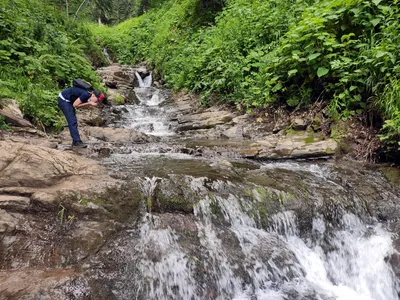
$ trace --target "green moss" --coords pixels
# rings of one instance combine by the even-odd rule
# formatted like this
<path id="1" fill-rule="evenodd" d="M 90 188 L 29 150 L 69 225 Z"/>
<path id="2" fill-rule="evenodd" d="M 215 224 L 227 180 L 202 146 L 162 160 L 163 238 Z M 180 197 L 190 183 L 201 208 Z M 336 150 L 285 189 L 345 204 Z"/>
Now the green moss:
<path id="1" fill-rule="evenodd" d="M 304 139 L 304 142 L 307 144 L 309 144 L 314 142 L 314 137 L 311 135 L 307 137 Z"/>
<path id="2" fill-rule="evenodd" d="M 125 102 L 125 97 L 120 93 L 116 96 L 115 100 L 115 104 L 119 105 L 123 105 Z"/>
<path id="3" fill-rule="evenodd" d="M 334 140 L 338 142 L 347 136 L 348 125 L 347 123 L 343 121 L 340 121 L 331 126 L 331 133 L 330 137 Z"/>
<path id="4" fill-rule="evenodd" d="M 151 203 L 150 203 L 152 211 L 161 212 L 169 212 L 178 211 L 184 213 L 193 213 L 194 205 L 197 202 L 190 200 L 191 197 L 187 197 L 182 193 L 170 195 L 167 195 L 161 191 L 158 191 L 155 200 Z"/>
<path id="5" fill-rule="evenodd" d="M 396 187 L 400 187 L 400 169 L 396 167 L 382 167 L 381 170 L 385 176 L 392 185 Z"/>
<path id="6" fill-rule="evenodd" d="M 329 154 L 334 154 L 335 152 L 335 150 L 331 148 L 328 147 L 326 150 L 326 153 Z"/>
<path id="7" fill-rule="evenodd" d="M 350 146 L 346 140 L 347 139 L 343 139 L 339 141 L 338 140 L 338 145 L 335 151 L 335 155 L 339 157 L 340 157 L 350 152 L 351 151 L 351 147 Z"/>
<path id="8" fill-rule="evenodd" d="M 132 215 L 137 213 L 141 203 L 143 196 L 138 186 L 125 184 L 121 186 L 117 187 L 108 188 L 105 192 L 98 195 L 95 200 L 92 200 L 92 202 L 106 209 L 110 213 L 112 217 L 118 220 L 123 221 Z"/>

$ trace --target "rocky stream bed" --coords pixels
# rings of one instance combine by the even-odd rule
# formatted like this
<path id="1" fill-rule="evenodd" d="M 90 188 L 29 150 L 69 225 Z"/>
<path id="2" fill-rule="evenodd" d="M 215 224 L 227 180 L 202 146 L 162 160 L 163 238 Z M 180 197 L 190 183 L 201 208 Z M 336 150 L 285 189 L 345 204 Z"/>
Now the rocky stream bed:
<path id="1" fill-rule="evenodd" d="M 260 123 L 252 115 L 239 114 L 226 107 L 199 107 L 196 96 L 184 93 L 174 94 L 151 80 L 151 71 L 142 66 L 130 67 L 115 64 L 97 71 L 109 89 L 109 104 L 98 109 L 80 111 L 78 115 L 82 135 L 89 144 L 87 149 L 71 150 L 67 129 L 57 136 L 48 136 L 18 115 L 18 110 L 12 103 L 1 111 L 16 126 L 13 133 L 2 132 L 0 143 L 0 299 L 181 299 L 354 300 L 398 300 L 400 289 L 400 223 L 399 172 L 396 168 L 341 158 L 337 141 L 327 137 L 314 119 L 295 117 Z M 124 104 L 116 104 L 122 97 Z"/>

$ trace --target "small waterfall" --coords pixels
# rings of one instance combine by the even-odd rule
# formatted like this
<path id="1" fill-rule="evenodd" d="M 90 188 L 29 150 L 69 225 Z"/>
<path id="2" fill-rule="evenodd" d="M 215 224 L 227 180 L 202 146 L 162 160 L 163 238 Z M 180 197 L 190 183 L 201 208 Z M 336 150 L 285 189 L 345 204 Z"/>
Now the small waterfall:
<path id="1" fill-rule="evenodd" d="M 158 89 L 151 87 L 151 74 L 147 76 L 143 81 L 139 74 L 140 73 L 135 72 L 136 76 L 138 79 L 140 87 L 134 88 L 135 94 L 139 102 L 137 105 L 129 105 L 125 106 L 127 112 L 123 116 L 122 123 L 123 121 L 122 127 L 129 128 L 151 135 L 158 136 L 170 136 L 175 134 L 170 127 L 169 121 L 167 118 L 166 108 L 160 106 L 166 99 L 164 94 Z"/>
<path id="2" fill-rule="evenodd" d="M 102 51 L 103 54 L 109 64 L 112 64 L 112 61 L 110 57 L 106 48 L 103 48 Z"/>
<path id="3" fill-rule="evenodd" d="M 145 87 L 151 87 L 152 83 L 152 74 L 150 71 L 150 74 L 143 79 L 144 88 Z"/>
<path id="4" fill-rule="evenodd" d="M 140 227 L 140 243 L 136 244 L 133 250 L 135 254 L 133 258 L 134 264 L 132 268 L 136 271 L 129 273 L 131 277 L 128 279 L 135 285 L 135 289 L 127 290 L 123 290 L 122 299 L 143 299 L 137 294 L 145 294 L 147 299 L 197 299 L 195 291 L 197 285 L 191 270 L 194 269 L 184 251 L 178 243 L 178 236 L 169 228 L 160 228 L 158 217 L 148 214 L 143 217 Z"/>
<path id="5" fill-rule="evenodd" d="M 194 214 L 198 245 L 195 252 L 190 251 L 183 241 L 184 237 L 161 221 L 162 216 L 145 214 L 139 227 L 139 236 L 133 243 L 132 266 L 125 271 L 133 286 L 127 289 L 136 294 L 135 299 L 185 299 L 286 300 L 290 299 L 337 300 L 398 300 L 398 282 L 387 260 L 393 251 L 391 235 L 377 223 L 367 224 L 351 213 L 345 213 L 335 227 L 321 216 L 315 215 L 312 224 L 311 235 L 306 238 L 301 238 L 296 214 L 289 210 L 280 212 L 268 217 L 269 226 L 267 230 L 259 227 L 260 216 L 257 212 L 257 203 L 230 193 L 223 195 L 209 194 L 209 190 L 225 190 L 232 184 L 215 181 L 207 187 L 205 178 L 195 178 L 190 182 L 192 194 L 201 198 L 194 208 Z M 157 178 L 145 178 L 141 182 L 142 190 L 150 198 L 157 183 Z M 132 298 L 133 293 L 121 298 Z"/>
<path id="6" fill-rule="evenodd" d="M 151 73 L 143 79 L 137 71 L 135 71 L 135 75 L 138 81 L 139 85 L 139 87 L 144 88 L 151 87 L 152 81 L 152 73 Z"/>

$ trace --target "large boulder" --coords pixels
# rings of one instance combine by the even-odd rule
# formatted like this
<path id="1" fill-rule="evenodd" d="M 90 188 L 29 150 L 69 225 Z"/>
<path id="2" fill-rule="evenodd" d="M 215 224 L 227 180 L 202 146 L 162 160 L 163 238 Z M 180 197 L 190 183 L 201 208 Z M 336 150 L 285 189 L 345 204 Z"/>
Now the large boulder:
<path id="1" fill-rule="evenodd" d="M 0 107 L 0 116 L 4 117 L 5 120 L 9 123 L 14 126 L 21 127 L 34 127 L 31 123 L 23 118 L 23 115 L 17 104 L 15 100 L 10 100 L 5 102 L 7 103 L 2 107 Z"/>
<path id="2" fill-rule="evenodd" d="M 95 182 L 95 178 L 106 174 L 105 169 L 95 161 L 84 157 L 79 156 L 72 152 L 60 151 L 44 147 L 9 141 L 0 141 L 0 187 L 15 186 L 20 186 L 43 187 L 50 186 L 67 181 L 68 178 L 72 179 L 79 186 L 78 181 L 82 187 L 83 180 L 86 183 Z M 72 189 L 76 188 L 71 182 L 68 186 Z"/>
<path id="3" fill-rule="evenodd" d="M 113 64 L 103 68 L 98 69 L 97 72 L 101 78 L 103 83 L 108 87 L 107 93 L 109 102 L 116 104 L 133 103 L 137 103 L 138 100 L 133 90 L 135 87 L 139 87 L 139 80 L 138 76 L 143 79 L 151 73 L 149 69 L 145 66 L 138 66 L 134 67 L 117 64 Z"/>

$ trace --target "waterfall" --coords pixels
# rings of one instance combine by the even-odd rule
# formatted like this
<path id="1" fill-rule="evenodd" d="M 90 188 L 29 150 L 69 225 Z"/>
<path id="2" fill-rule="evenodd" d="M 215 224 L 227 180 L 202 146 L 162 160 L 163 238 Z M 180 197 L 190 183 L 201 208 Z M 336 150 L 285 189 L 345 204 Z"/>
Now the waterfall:
<path id="1" fill-rule="evenodd" d="M 171 229 L 157 229 L 154 223 L 157 223 L 157 218 L 147 214 L 143 219 L 140 231 L 140 237 L 141 243 L 136 245 L 135 249 L 139 254 L 135 259 L 140 259 L 138 262 L 138 270 L 140 277 L 136 278 L 138 285 L 138 291 L 147 290 L 146 292 L 148 299 L 172 299 L 176 298 L 183 299 L 192 299 L 195 295 L 195 291 L 196 283 L 189 267 L 190 265 L 188 258 L 177 242 L 178 238 Z"/>
<path id="2" fill-rule="evenodd" d="M 205 178 L 193 178 L 190 183 L 192 193 L 200 197 L 199 202 L 195 205 L 194 214 L 196 229 L 191 229 L 199 243 L 195 252 L 191 252 L 182 240 L 182 233 L 162 223 L 173 215 L 163 216 L 146 214 L 139 225 L 139 235 L 130 247 L 132 254 L 132 266 L 123 272 L 130 280 L 129 295 L 124 293 L 123 300 L 135 294 L 136 299 L 183 299 L 287 300 L 291 299 L 340 300 L 398 300 L 398 282 L 387 260 L 393 252 L 391 236 L 379 223 L 367 224 L 353 214 L 347 213 L 342 216 L 339 223 L 334 226 L 320 215 L 314 215 L 310 237 L 302 237 L 300 231 L 296 214 L 290 210 L 279 212 L 268 217 L 269 229 L 263 229 L 258 225 L 261 217 L 255 213 L 257 204 L 232 193 L 223 195 L 210 194 L 209 190 L 225 190 L 232 184 L 216 181 L 207 187 Z M 157 178 L 147 178 L 140 182 L 146 197 L 150 197 L 157 184 Z"/>
<path id="3" fill-rule="evenodd" d="M 171 129 L 168 118 L 168 108 L 162 107 L 159 105 L 166 100 L 166 95 L 158 89 L 151 87 L 152 81 L 152 75 L 151 73 L 143 79 L 142 79 L 140 75 L 136 70 L 135 75 L 139 83 L 139 87 L 135 87 L 134 91 L 139 103 L 131 105 L 127 105 L 123 108 L 127 110 L 123 115 L 120 121 L 121 122 L 120 126 L 142 132 L 149 135 L 160 136 L 170 136 L 175 134 Z"/>
<path id="4" fill-rule="evenodd" d="M 103 48 L 102 52 L 104 56 L 109 64 L 112 64 L 112 61 L 110 57 L 106 48 Z"/>
<path id="5" fill-rule="evenodd" d="M 394 249 L 394 237 L 370 212 L 378 207 L 385 214 L 384 202 L 398 200 L 398 195 L 387 187 L 387 182 L 377 172 L 369 173 L 363 169 L 354 181 L 350 176 L 353 165 L 344 170 L 335 162 L 284 161 L 257 162 L 258 169 L 245 170 L 236 168 L 233 176 L 216 168 L 210 169 L 211 160 L 220 157 L 210 149 L 211 159 L 206 156 L 173 156 L 172 145 L 181 147 L 179 136 L 172 140 L 164 139 L 159 143 L 132 146 L 132 150 L 116 154 L 108 160 L 133 175 L 141 190 L 139 198 L 146 202 L 148 210 L 137 213 L 124 225 L 129 229 L 122 233 L 106 256 L 113 254 L 110 260 L 112 267 L 96 274 L 97 278 L 104 278 L 116 299 L 210 300 L 399 300 L 400 284 L 390 262 Z M 151 74 L 143 80 L 136 71 L 139 87 L 134 88 L 139 104 L 124 106 L 125 111 L 120 126 L 163 137 L 174 135 L 168 124 L 168 107 L 158 105 L 165 100 L 161 91 L 151 86 Z M 190 209 L 180 209 L 181 203 L 188 204 Z M 384 190 L 378 197 L 370 194 Z M 169 147 L 165 152 L 160 145 Z M 194 163 L 182 163 L 183 159 Z M 193 172 L 197 168 L 203 172 Z M 165 145 L 164 141 L 173 142 Z"/>
<path id="6" fill-rule="evenodd" d="M 138 81 L 139 85 L 139 87 L 143 88 L 150 87 L 151 87 L 152 81 L 152 73 L 151 73 L 143 79 L 137 71 L 135 71 L 135 75 Z"/>

